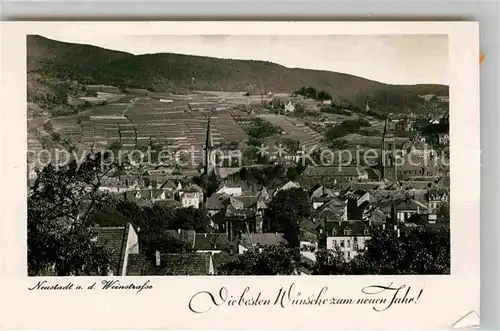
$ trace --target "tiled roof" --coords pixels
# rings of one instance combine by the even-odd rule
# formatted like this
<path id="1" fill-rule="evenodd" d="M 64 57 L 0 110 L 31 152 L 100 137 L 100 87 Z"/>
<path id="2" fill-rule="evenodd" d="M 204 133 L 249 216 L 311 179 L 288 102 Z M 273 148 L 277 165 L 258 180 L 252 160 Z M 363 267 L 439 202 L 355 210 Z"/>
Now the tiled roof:
<path id="1" fill-rule="evenodd" d="M 278 190 L 286 190 L 294 188 L 300 188 L 300 185 L 298 183 L 291 181 L 288 182 L 279 188 Z"/>
<path id="2" fill-rule="evenodd" d="M 419 210 L 426 211 L 427 209 L 427 207 L 422 203 L 418 201 L 412 200 L 410 201 L 408 201 L 402 202 L 396 205 L 396 210 Z"/>
<path id="3" fill-rule="evenodd" d="M 210 275 L 210 254 L 200 253 L 184 253 L 180 254 L 161 254 L 161 266 L 158 274 L 169 275 L 186 275 L 195 276 Z"/>
<path id="4" fill-rule="evenodd" d="M 160 200 L 155 202 L 155 205 L 167 207 L 172 208 L 178 208 L 182 207 L 182 204 L 178 201 L 171 199 L 167 199 L 165 200 Z"/>
<path id="5" fill-rule="evenodd" d="M 206 208 L 210 210 L 221 210 L 225 208 L 224 204 L 223 203 L 227 198 L 228 197 L 223 194 L 212 194 L 206 201 Z"/>
<path id="6" fill-rule="evenodd" d="M 434 181 L 406 181 L 402 182 L 402 187 L 408 189 L 427 189 L 431 187 L 434 183 Z"/>
<path id="7" fill-rule="evenodd" d="M 307 218 L 300 221 L 299 226 L 300 228 L 309 232 L 314 233 L 318 232 L 319 227 L 320 228 L 324 228 L 324 221 L 320 219 L 316 220 L 310 219 L 311 218 Z"/>
<path id="8" fill-rule="evenodd" d="M 189 244 L 190 247 L 194 247 L 196 238 L 196 234 L 195 230 L 188 230 L 181 229 L 177 230 L 165 230 L 166 234 L 174 238 L 185 242 Z"/>
<path id="9" fill-rule="evenodd" d="M 135 276 L 150 275 L 155 273 L 154 271 L 155 267 L 152 261 L 148 259 L 145 255 L 141 254 L 130 254 L 128 259 L 127 270 L 127 276 Z"/>
<path id="10" fill-rule="evenodd" d="M 284 237 L 284 233 L 251 233 L 249 234 L 243 234 L 240 243 L 244 246 L 248 248 L 253 245 L 266 246 L 270 246 L 280 244 L 286 245 L 288 242 Z"/>
<path id="11" fill-rule="evenodd" d="M 334 195 L 334 193 L 329 189 L 323 186 L 319 186 L 312 191 L 311 195 L 311 199 L 315 199 L 329 197 L 333 197 Z"/>
<path id="12" fill-rule="evenodd" d="M 166 180 L 161 186 L 160 188 L 163 189 L 168 189 L 175 190 L 177 188 L 177 184 L 176 186 L 175 183 L 171 180 Z"/>
<path id="13" fill-rule="evenodd" d="M 243 203 L 244 208 L 250 208 L 255 206 L 257 202 L 258 198 L 257 196 L 237 196 L 239 197 L 235 197 L 235 198 Z"/>
<path id="14" fill-rule="evenodd" d="M 356 177 L 367 174 L 363 166 L 311 166 L 306 168 L 302 174 L 302 176 L 341 176 Z"/>
<path id="15" fill-rule="evenodd" d="M 344 209 L 337 208 L 333 206 L 332 207 L 319 210 L 315 212 L 315 216 L 316 218 L 327 219 L 336 220 L 341 218 L 344 213 Z"/>
<path id="16" fill-rule="evenodd" d="M 326 222 L 326 231 L 328 236 L 335 236 L 339 237 L 346 236 L 367 236 L 371 234 L 371 228 L 367 222 L 361 221 L 349 221 L 345 222 Z M 349 230 L 352 232 L 345 232 L 345 230 Z M 368 231 L 365 235 L 365 229 Z"/>
<path id="17" fill-rule="evenodd" d="M 197 251 L 200 250 L 208 251 L 211 250 L 228 250 L 230 247 L 230 245 L 227 234 L 223 233 L 197 233 L 196 236 L 193 249 Z"/>
<path id="18" fill-rule="evenodd" d="M 226 209 L 225 215 L 228 217 L 237 217 L 246 218 L 255 216 L 255 210 L 251 209 L 237 209 L 235 208 L 231 205 L 229 205 Z"/>
<path id="19" fill-rule="evenodd" d="M 115 275 L 121 274 L 121 266 L 122 268 L 125 253 L 128 234 L 130 226 L 129 224 L 124 227 L 95 227 L 90 229 L 96 234 L 97 238 L 96 243 L 100 246 L 105 247 L 112 256 L 113 262 L 113 267 Z"/>
<path id="20" fill-rule="evenodd" d="M 336 197 L 332 197 L 324 204 L 318 209 L 320 211 L 328 209 L 341 209 L 345 207 L 346 206 L 346 202 Z"/>

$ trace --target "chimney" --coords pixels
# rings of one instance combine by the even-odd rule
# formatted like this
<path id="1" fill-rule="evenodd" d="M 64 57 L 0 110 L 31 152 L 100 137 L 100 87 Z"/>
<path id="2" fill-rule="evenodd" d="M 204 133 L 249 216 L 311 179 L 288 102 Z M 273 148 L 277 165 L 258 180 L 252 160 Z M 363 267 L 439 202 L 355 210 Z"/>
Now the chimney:
<path id="1" fill-rule="evenodd" d="M 156 250 L 158 251 L 155 251 L 155 257 L 156 263 L 156 267 L 160 267 L 161 263 L 161 256 L 160 251 Z"/>
<path id="2" fill-rule="evenodd" d="M 397 220 L 396 204 L 395 206 L 394 202 L 391 206 L 391 217 L 393 222 L 396 222 Z"/>

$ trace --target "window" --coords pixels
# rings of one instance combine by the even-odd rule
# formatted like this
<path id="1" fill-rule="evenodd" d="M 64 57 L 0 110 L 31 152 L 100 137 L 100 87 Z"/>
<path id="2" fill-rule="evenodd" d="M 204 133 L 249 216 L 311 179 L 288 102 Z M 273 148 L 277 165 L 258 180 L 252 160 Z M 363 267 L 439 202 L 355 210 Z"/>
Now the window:
<path id="1" fill-rule="evenodd" d="M 369 229 L 364 229 L 364 235 L 369 235 Z"/>
<path id="2" fill-rule="evenodd" d="M 347 257 L 349 260 L 351 256 L 350 255 L 350 251 L 347 251 Z"/>
<path id="3" fill-rule="evenodd" d="M 351 244 L 351 241 L 349 240 L 347 240 L 347 248 L 350 248 Z"/>
<path id="4" fill-rule="evenodd" d="M 358 237 L 354 237 L 353 242 L 354 240 L 354 244 L 356 244 L 358 241 Z"/>
<path id="5" fill-rule="evenodd" d="M 344 231 L 344 235 L 351 235 L 351 232 L 353 232 L 349 229 L 345 229 Z"/>
<path id="6" fill-rule="evenodd" d="M 345 247 L 344 242 L 344 240 L 340 240 L 340 247 L 344 248 Z"/>
<path id="7" fill-rule="evenodd" d="M 336 247 L 337 245 L 337 241 L 335 240 L 333 240 L 333 247 Z"/>
<path id="8" fill-rule="evenodd" d="M 332 229 L 332 235 L 336 235 L 337 233 L 336 229 Z"/>

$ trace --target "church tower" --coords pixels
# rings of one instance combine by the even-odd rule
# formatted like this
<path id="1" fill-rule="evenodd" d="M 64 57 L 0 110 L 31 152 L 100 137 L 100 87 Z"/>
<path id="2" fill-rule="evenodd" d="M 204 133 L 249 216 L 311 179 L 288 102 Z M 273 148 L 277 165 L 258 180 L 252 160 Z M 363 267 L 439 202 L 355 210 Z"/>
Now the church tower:
<path id="1" fill-rule="evenodd" d="M 383 135 L 382 139 L 381 154 L 382 175 L 384 179 L 391 181 L 397 181 L 397 174 L 396 153 L 394 134 L 389 122 L 390 120 L 388 116 L 386 116 Z"/>
<path id="2" fill-rule="evenodd" d="M 204 172 L 208 177 L 211 173 L 216 171 L 215 160 L 215 154 L 213 153 L 213 149 L 214 147 L 212 134 L 211 127 L 211 119 L 209 115 L 207 125 L 206 141 L 205 146 L 205 159 L 204 168 L 205 166 Z"/>

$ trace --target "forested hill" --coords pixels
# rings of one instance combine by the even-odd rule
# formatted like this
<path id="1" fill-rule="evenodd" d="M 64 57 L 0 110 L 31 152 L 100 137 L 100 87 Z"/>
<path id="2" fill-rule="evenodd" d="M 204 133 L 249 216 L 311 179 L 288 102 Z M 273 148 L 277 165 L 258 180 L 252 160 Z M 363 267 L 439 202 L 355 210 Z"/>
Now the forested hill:
<path id="1" fill-rule="evenodd" d="M 304 86 L 312 86 L 319 90 L 323 90 L 331 94 L 335 101 L 341 101 L 362 107 L 368 100 L 372 108 L 402 108 L 405 101 L 405 106 L 411 107 L 412 103 L 423 101 L 417 96 L 431 93 L 448 97 L 448 87 L 441 85 L 389 85 L 355 76 L 335 72 L 289 68 L 273 63 L 261 61 L 220 59 L 207 57 L 165 53 L 141 55 L 135 56 L 131 54 L 109 50 L 93 46 L 59 42 L 38 36 L 29 36 L 27 40 L 28 51 L 28 72 L 47 79 L 73 80 L 85 84 L 100 84 L 141 88 L 147 88 L 157 91 L 178 91 L 184 89 L 238 91 L 248 91 L 252 93 L 271 92 L 292 92 Z"/>

